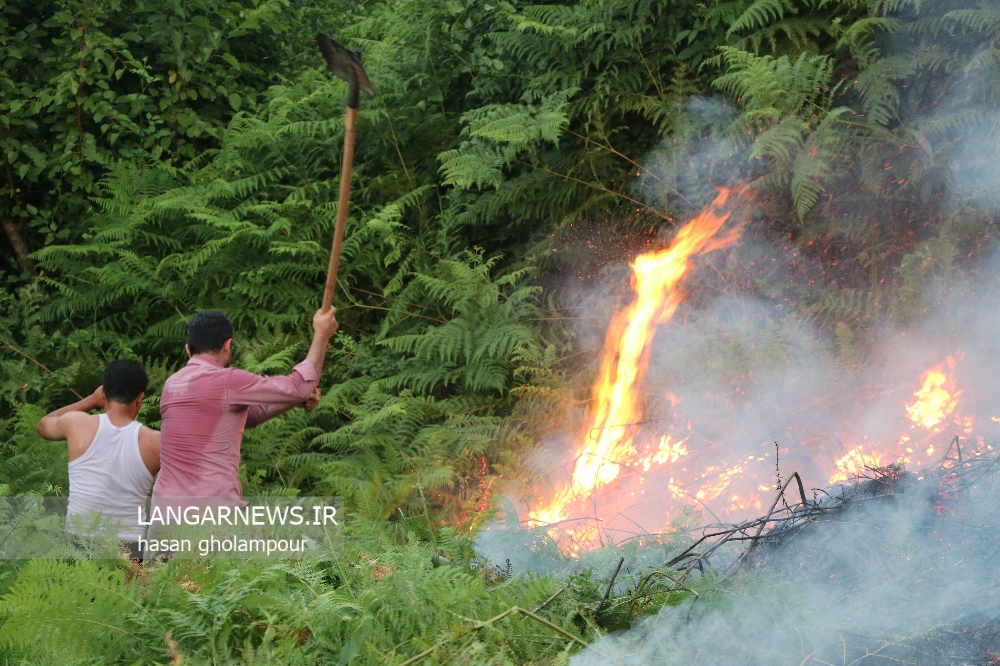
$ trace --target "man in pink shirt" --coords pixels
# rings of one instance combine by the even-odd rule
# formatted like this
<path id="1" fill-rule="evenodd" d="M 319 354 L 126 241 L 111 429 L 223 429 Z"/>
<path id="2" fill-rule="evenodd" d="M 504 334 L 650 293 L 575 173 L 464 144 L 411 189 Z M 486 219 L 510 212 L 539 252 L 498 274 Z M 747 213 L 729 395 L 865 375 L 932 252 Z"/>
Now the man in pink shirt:
<path id="1" fill-rule="evenodd" d="M 163 389 L 160 405 L 162 419 L 159 475 L 153 488 L 153 498 L 215 498 L 240 499 L 243 491 L 238 477 L 243 432 L 296 406 L 314 409 L 318 401 L 317 386 L 330 339 L 338 329 L 334 307 L 327 311 L 317 311 L 313 318 L 314 336 L 305 360 L 297 364 L 289 376 L 266 377 L 231 367 L 233 328 L 227 317 L 219 311 L 202 311 L 188 324 L 186 349 L 190 359 L 185 367 L 168 378 Z"/>

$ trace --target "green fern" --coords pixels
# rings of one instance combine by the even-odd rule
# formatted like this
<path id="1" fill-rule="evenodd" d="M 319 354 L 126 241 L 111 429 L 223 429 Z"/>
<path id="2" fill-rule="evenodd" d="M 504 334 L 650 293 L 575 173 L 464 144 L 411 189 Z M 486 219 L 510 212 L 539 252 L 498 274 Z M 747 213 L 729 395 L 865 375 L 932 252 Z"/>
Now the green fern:
<path id="1" fill-rule="evenodd" d="M 0 630 L 0 644 L 24 649 L 46 658 L 63 662 L 83 658 L 88 654 L 114 654 L 135 648 L 138 638 L 131 629 L 134 616 L 140 615 L 155 628 L 157 620 L 142 608 L 137 589 L 127 584 L 124 570 L 117 568 L 103 568 L 94 561 L 80 560 L 72 563 L 48 560 L 31 560 L 21 569 L 17 580 L 0 602 L 0 614 L 5 618 Z"/>
<path id="2" fill-rule="evenodd" d="M 786 13 L 793 14 L 798 11 L 791 0 L 755 0 L 745 8 L 729 27 L 728 33 L 731 34 L 750 29 L 761 28 L 778 21 L 784 17 Z"/>

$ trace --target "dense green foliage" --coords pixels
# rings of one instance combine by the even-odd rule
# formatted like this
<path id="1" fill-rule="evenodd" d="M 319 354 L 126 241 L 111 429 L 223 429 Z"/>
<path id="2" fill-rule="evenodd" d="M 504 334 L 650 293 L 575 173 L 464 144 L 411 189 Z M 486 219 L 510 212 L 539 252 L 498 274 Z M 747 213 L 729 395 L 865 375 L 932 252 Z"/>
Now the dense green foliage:
<path id="1" fill-rule="evenodd" d="M 319 303 L 336 205 L 346 85 L 324 73 L 310 36 L 320 29 L 362 49 L 377 96 L 362 103 L 351 212 L 336 302 L 340 324 L 322 384 L 327 394 L 315 414 L 294 412 L 246 435 L 242 473 L 246 493 L 335 493 L 344 497 L 355 526 L 340 568 L 169 565 L 139 575 L 116 565 L 35 563 L 3 570 L 7 619 L 0 635 L 13 660 L 33 652 L 31 627 L 52 608 L 70 613 L 65 650 L 38 660 L 166 660 L 173 649 L 197 659 L 368 660 L 415 655 L 445 636 L 474 660 L 551 661 L 571 644 L 528 621 L 503 619 L 504 641 L 462 634 L 455 617 L 486 619 L 514 604 L 533 608 L 561 585 L 551 579 L 490 582 L 488 566 L 475 566 L 467 537 L 499 491 L 531 483 L 522 456 L 558 415 L 570 417 L 594 370 L 590 350 L 577 344 L 570 276 L 619 284 L 612 266 L 712 200 L 715 186 L 744 184 L 755 193 L 748 224 L 770 262 L 724 265 L 726 281 L 754 295 L 776 299 L 791 317 L 812 320 L 849 365 L 865 355 L 872 323 L 917 318 L 931 278 L 972 270 L 995 246 L 997 204 L 987 161 L 1000 143 L 1000 19 L 988 2 L 919 3 L 911 0 L 593 1 L 572 3 L 400 0 L 378 4 L 195 0 L 150 4 L 125 0 L 0 1 L 1 255 L 7 278 L 0 299 L 0 481 L 7 493 L 66 492 L 65 448 L 33 434 L 41 414 L 95 388 L 105 361 L 127 355 L 147 363 L 155 389 L 140 418 L 155 426 L 158 387 L 182 363 L 184 323 L 202 308 L 222 308 L 236 323 L 237 365 L 257 372 L 284 373 L 304 354 L 310 313 Z M 101 613 L 116 630 L 92 639 L 78 602 L 100 580 Z M 550 620 L 572 630 L 590 589 L 553 606 Z M 432 568 L 437 553 L 446 552 L 464 566 Z M 375 560 L 396 572 L 372 577 Z"/>

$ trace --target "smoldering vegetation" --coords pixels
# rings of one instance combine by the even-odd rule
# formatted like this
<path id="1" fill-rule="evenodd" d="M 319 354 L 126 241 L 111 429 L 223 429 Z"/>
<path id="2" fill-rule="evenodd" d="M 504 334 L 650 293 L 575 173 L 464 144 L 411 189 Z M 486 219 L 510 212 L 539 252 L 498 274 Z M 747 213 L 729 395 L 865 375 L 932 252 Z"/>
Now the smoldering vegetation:
<path id="1" fill-rule="evenodd" d="M 794 312 L 787 295 L 751 295 L 720 279 L 756 264 L 787 266 L 811 261 L 787 249 L 750 241 L 726 252 L 700 258 L 684 283 L 689 296 L 669 323 L 658 327 L 652 339 L 649 366 L 640 389 L 645 406 L 638 440 L 655 444 L 665 434 L 684 442 L 685 456 L 644 470 L 627 465 L 608 491 L 594 493 L 587 513 L 572 518 L 600 517 L 607 543 L 625 541 L 643 533 L 661 533 L 686 511 L 699 513 L 703 522 L 736 522 L 762 514 L 778 477 L 799 472 L 810 496 L 826 491 L 836 474 L 840 483 L 851 479 L 836 463 L 854 449 L 868 456 L 864 464 L 890 464 L 904 457 L 906 468 L 915 472 L 939 462 L 952 437 L 959 434 L 965 446 L 1000 438 L 1000 410 L 993 399 L 995 379 L 1000 371 L 1000 283 L 997 257 L 984 260 L 975 273 L 938 279 L 928 286 L 920 305 L 925 314 L 918 322 L 875 321 L 855 335 L 846 326 L 827 332 L 813 319 Z M 958 405 L 942 424 L 930 429 L 916 426 L 907 413 L 926 371 L 952 357 L 956 364 L 950 372 Z M 540 443 L 533 460 L 544 488 L 566 481 L 581 442 L 582 413 L 575 425 L 555 432 Z M 524 504 L 514 499 L 517 512 L 525 513 Z"/>
<path id="2" fill-rule="evenodd" d="M 836 44 L 849 58 L 794 52 L 771 56 L 739 51 L 723 47 L 717 61 L 725 72 L 707 88 L 677 104 L 675 129 L 637 169 L 636 196 L 673 216 L 649 247 L 666 244 L 679 225 L 710 202 L 719 186 L 743 188 L 745 201 L 733 211 L 731 222 L 744 230 L 735 248 L 700 256 L 682 284 L 688 298 L 669 323 L 658 327 L 649 350 L 650 364 L 640 387 L 645 405 L 638 439 L 651 447 L 665 435 L 685 442 L 687 454 L 676 462 L 647 469 L 626 468 L 607 491 L 594 493 L 589 510 L 616 541 L 663 529 L 685 504 L 693 506 L 708 519 L 739 520 L 759 514 L 776 476 L 797 470 L 817 490 L 848 477 L 840 463 L 850 453 L 871 464 L 887 464 L 903 458 L 912 471 L 933 464 L 953 433 L 912 432 L 906 409 L 928 368 L 955 359 L 954 380 L 962 392 L 958 415 L 974 424 L 963 436 L 1000 437 L 990 396 L 997 370 L 996 316 L 1000 302 L 995 244 L 1000 185 L 998 116 L 991 98 L 998 77 L 993 13 L 980 4 L 955 0 L 931 5 L 903 2 L 874 9 Z M 581 320 L 575 332 L 580 347 L 599 357 L 606 320 L 629 301 L 627 265 L 605 266 L 599 280 L 566 285 L 563 296 Z M 584 409 L 577 406 L 538 448 L 533 461 L 539 479 L 534 492 L 564 484 L 587 431 Z M 877 53 L 894 73 L 893 85 L 885 85 L 871 58 Z"/>
<path id="3" fill-rule="evenodd" d="M 608 581 L 609 599 L 592 620 L 608 630 L 641 618 L 631 629 L 602 639 L 575 658 L 574 664 L 856 664 L 1000 664 L 1000 582 L 995 565 L 1000 509 L 995 460 L 1000 433 L 994 383 L 1000 369 L 1000 265 L 995 250 L 1000 175 L 997 113 L 990 99 L 997 86 L 996 37 L 982 20 L 983 3 L 895 4 L 885 15 L 873 11 L 867 35 L 844 37 L 838 45 L 858 60 L 851 64 L 805 53 L 783 58 L 725 52 L 719 59 L 729 72 L 713 83 L 725 98 L 704 91 L 679 105 L 677 131 L 644 163 L 638 191 L 651 206 L 675 212 L 676 223 L 662 225 L 657 246 L 714 196 L 714 186 L 746 186 L 753 194 L 732 218 L 744 231 L 735 248 L 699 257 L 683 283 L 688 296 L 671 321 L 656 329 L 641 389 L 645 402 L 640 439 L 685 438 L 687 455 L 651 469 L 623 469 L 619 478 L 587 499 L 591 518 L 613 546 L 582 554 L 580 561 Z M 594 323 L 628 302 L 627 269 L 606 267 L 598 283 L 565 289 L 582 318 L 576 339 L 598 357 L 604 331 Z M 560 572 L 551 535 L 506 528 L 480 536 L 490 553 L 518 553 L 511 566 Z M 543 441 L 534 461 L 543 487 L 566 481 L 587 422 L 578 408 L 561 431 Z M 926 372 L 945 363 L 958 405 L 941 427 L 921 428 L 907 414 Z M 675 559 L 692 544 L 685 536 L 695 514 L 708 533 L 737 535 L 706 557 Z M 804 497 L 782 495 L 775 516 L 765 517 L 775 489 L 796 471 L 804 481 Z M 899 78 L 885 86 L 863 53 L 879 53 Z M 839 463 L 853 450 L 860 462 L 847 474 Z M 701 553 L 726 537 L 717 536 L 694 549 Z"/>
<path id="4" fill-rule="evenodd" d="M 965 452 L 961 462 L 954 447 L 944 465 L 923 477 L 893 469 L 871 470 L 872 478 L 853 485 L 843 497 L 830 497 L 790 511 L 814 514 L 790 530 L 785 523 L 774 526 L 768 536 L 738 552 L 749 554 L 744 560 L 721 558 L 716 572 L 733 564 L 731 576 L 676 605 L 667 605 L 629 631 L 601 640 L 575 658 L 574 664 L 638 663 L 649 664 L 856 664 L 993 664 L 1000 653 L 1000 575 L 995 564 L 999 546 L 995 537 L 1000 524 L 1000 487 L 997 483 L 998 458 L 996 452 Z M 688 583 L 697 586 L 698 571 L 693 571 Z"/>

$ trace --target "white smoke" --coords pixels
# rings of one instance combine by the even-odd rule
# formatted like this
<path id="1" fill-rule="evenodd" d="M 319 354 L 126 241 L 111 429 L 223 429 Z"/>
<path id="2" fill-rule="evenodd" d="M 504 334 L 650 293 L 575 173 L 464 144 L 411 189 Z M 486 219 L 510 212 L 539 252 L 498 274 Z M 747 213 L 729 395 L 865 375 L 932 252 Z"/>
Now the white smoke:
<path id="1" fill-rule="evenodd" d="M 680 605 L 667 606 L 629 631 L 602 639 L 572 659 L 573 666 L 620 664 L 944 664 L 985 663 L 989 658 L 986 649 L 997 649 L 995 621 L 1000 610 L 1000 572 L 994 563 L 999 550 L 994 536 L 1000 528 L 1000 491 L 988 478 L 965 497 L 962 515 L 937 515 L 932 506 L 936 485 L 911 481 L 904 492 L 862 502 L 809 527 L 770 552 L 763 570 L 749 570 Z"/>
<path id="2" fill-rule="evenodd" d="M 747 225 L 736 247 L 700 257 L 683 283 L 691 297 L 657 333 L 643 390 L 646 400 L 643 430 L 650 440 L 666 433 L 689 436 L 689 456 L 671 464 L 624 472 L 613 485 L 614 509 L 603 514 L 599 492 L 592 508 L 607 538 L 619 542 L 636 533 L 667 531 L 677 515 L 675 487 L 711 465 L 743 468 L 735 480 L 754 478 L 763 506 L 752 504 L 727 512 L 728 496 L 687 503 L 705 522 L 737 520 L 764 514 L 778 476 L 796 471 L 821 496 L 838 459 L 854 447 L 898 450 L 908 404 L 927 369 L 953 356 L 961 416 L 972 418 L 972 432 L 960 432 L 966 448 L 1000 439 L 1000 406 L 995 399 L 1000 353 L 1000 259 L 953 271 L 956 259 L 941 256 L 969 219 L 1000 212 L 1000 113 L 981 109 L 971 113 L 958 133 L 935 132 L 954 118 L 996 71 L 986 67 L 953 76 L 951 95 L 916 118 L 907 118 L 906 165 L 896 164 L 898 180 L 948 164 L 935 196 L 914 192 L 914 200 L 932 201 L 937 209 L 912 212 L 913 218 L 939 215 L 940 245 L 923 233 L 927 280 L 909 306 L 911 315 L 890 314 L 888 291 L 872 288 L 836 294 L 825 281 L 824 266 L 766 233 L 768 221 L 750 207 L 733 214 Z M 845 663 L 884 659 L 902 663 L 963 663 L 960 655 L 950 661 L 930 645 L 946 646 L 951 625 L 1000 613 L 992 593 L 998 586 L 990 559 L 997 553 L 980 537 L 998 532 L 1000 497 L 984 485 L 974 496 L 975 526 L 967 516 L 929 525 L 927 492 L 916 489 L 892 508 L 881 504 L 851 511 L 849 522 L 823 524 L 799 535 L 768 573 L 752 572 L 690 604 L 668 609 L 624 635 L 609 638 L 578 656 L 574 663 Z M 686 104 L 687 130 L 671 136 L 649 159 L 640 190 L 651 205 L 688 218 L 714 197 L 713 185 L 731 185 L 758 177 L 763 163 L 744 160 L 746 148 L 717 130 L 739 110 L 720 98 L 697 97 Z M 482 532 L 478 543 L 495 563 L 510 559 L 514 571 L 562 572 L 564 566 L 610 571 L 618 553 L 603 548 L 569 566 L 555 551 L 553 543 L 508 521 Z M 599 286 L 575 290 L 577 311 L 585 316 L 577 330 L 579 348 L 599 356 L 610 313 L 625 303 L 625 266 L 607 271 Z M 543 488 L 568 482 L 584 419 L 577 409 L 567 427 L 540 443 L 533 461 Z M 843 227 L 885 221 L 884 198 L 828 183 L 833 196 L 820 202 L 813 217 L 844 218 Z M 928 440 L 933 449 L 913 451 L 908 469 L 916 472 L 943 457 L 953 432 Z M 838 322 L 838 297 L 839 302 L 872 297 L 869 320 Z M 914 40 L 914 34 L 899 32 L 890 40 Z"/>
<path id="3" fill-rule="evenodd" d="M 672 463 L 644 470 L 626 469 L 614 483 L 615 499 L 635 491 L 635 501 L 602 513 L 602 492 L 594 497 L 594 511 L 612 540 L 620 541 L 639 531 L 662 532 L 679 510 L 670 483 L 689 492 L 688 504 L 703 513 L 705 520 L 737 521 L 763 514 L 777 479 L 798 471 L 809 489 L 826 490 L 837 460 L 860 444 L 866 454 L 882 453 L 882 465 L 896 462 L 901 436 L 921 437 L 920 447 L 908 455 L 913 472 L 935 463 L 944 455 L 956 428 L 946 429 L 937 435 L 913 426 L 906 413 L 925 371 L 953 356 L 957 361 L 953 376 L 961 393 L 957 412 L 973 421 L 974 433 L 961 432 L 965 447 L 975 443 L 971 435 L 1000 438 L 1000 407 L 993 399 L 995 378 L 1000 375 L 1000 282 L 991 269 L 968 281 L 943 280 L 929 288 L 922 325 L 896 326 L 887 323 L 870 332 L 866 345 L 877 350 L 854 368 L 844 361 L 847 354 L 806 318 L 791 315 L 779 300 L 717 289 L 717 272 L 704 260 L 686 282 L 691 296 L 670 322 L 656 330 L 648 372 L 641 390 L 646 402 L 643 430 L 653 442 L 664 433 L 687 438 L 688 455 Z M 556 478 L 568 478 L 580 433 L 567 431 L 542 443 L 539 468 Z M 699 502 L 692 497 L 704 481 L 700 474 L 710 467 L 729 469 L 741 466 L 724 494 Z M 721 261 L 745 263 L 768 252 L 742 246 L 729 252 Z M 756 493 L 756 500 L 733 509 L 730 493 Z M 789 251 L 772 247 L 770 254 L 779 257 Z"/>

